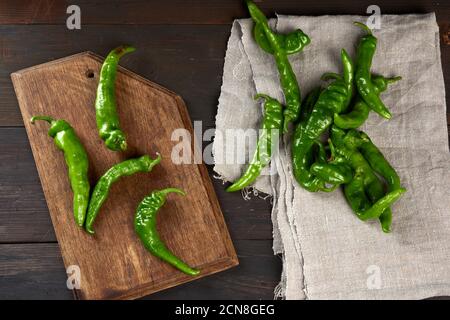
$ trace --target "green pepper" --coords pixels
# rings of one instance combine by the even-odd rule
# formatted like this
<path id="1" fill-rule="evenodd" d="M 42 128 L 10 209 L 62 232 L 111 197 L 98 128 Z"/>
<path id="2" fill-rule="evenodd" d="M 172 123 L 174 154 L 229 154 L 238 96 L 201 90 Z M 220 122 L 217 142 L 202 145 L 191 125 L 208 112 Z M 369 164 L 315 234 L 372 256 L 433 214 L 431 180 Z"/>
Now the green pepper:
<path id="1" fill-rule="evenodd" d="M 283 124 L 283 120 L 282 105 L 275 99 L 263 94 L 257 94 L 254 99 L 265 98 L 264 108 L 265 112 L 262 124 L 262 129 L 259 137 L 258 142 L 253 158 L 244 174 L 236 181 L 225 190 L 228 192 L 232 192 L 240 190 L 254 182 L 260 174 L 262 169 L 267 166 L 270 161 L 272 153 L 273 137 L 279 137 Z"/>
<path id="2" fill-rule="evenodd" d="M 365 132 L 352 130 L 347 133 L 347 141 L 359 150 L 374 172 L 375 172 L 386 181 L 388 194 L 400 189 L 402 189 L 404 193 L 407 189 L 401 188 L 400 179 L 396 171 L 389 163 L 381 152 L 373 143 Z M 377 179 L 368 189 L 372 201 L 376 201 L 384 195 L 383 186 Z M 379 218 L 384 232 L 389 232 L 392 219 L 392 213 L 390 209 L 386 209 Z"/>
<path id="3" fill-rule="evenodd" d="M 300 115 L 298 119 L 298 123 L 303 123 L 308 120 L 315 105 L 322 91 L 322 87 L 317 87 L 312 89 L 302 101 Z M 304 160 L 309 164 L 304 166 L 308 168 L 310 164 L 317 162 L 323 164 L 327 164 L 327 157 L 325 149 L 323 145 L 320 141 L 315 141 L 315 145 L 309 150 L 305 156 Z"/>
<path id="4" fill-rule="evenodd" d="M 357 128 L 363 124 L 367 119 L 369 115 L 370 109 L 364 101 L 358 96 L 354 104 L 352 109 L 349 113 L 345 114 L 334 114 L 334 123 L 339 127 L 343 129 Z"/>
<path id="5" fill-rule="evenodd" d="M 73 194 L 73 211 L 76 224 L 81 227 L 83 226 L 85 219 L 89 201 L 90 187 L 88 176 L 89 160 L 85 149 L 74 130 L 66 120 L 55 120 L 51 117 L 47 116 L 35 116 L 31 118 L 32 125 L 37 120 L 43 120 L 47 122 L 51 125 L 48 131 L 48 135 L 53 138 L 56 146 L 64 152 L 65 161 L 67 165 L 70 183 Z"/>
<path id="6" fill-rule="evenodd" d="M 138 205 L 134 221 L 134 227 L 136 232 L 146 249 L 155 256 L 170 264 L 186 274 L 193 276 L 198 275 L 200 271 L 192 268 L 177 257 L 169 250 L 159 236 L 156 225 L 157 212 L 165 203 L 167 194 L 172 193 L 185 194 L 182 190 L 175 188 L 167 188 L 159 191 L 154 191 L 143 199 L 141 203 Z"/>
<path id="7" fill-rule="evenodd" d="M 247 7 L 252 18 L 255 23 L 257 29 L 254 33 L 258 43 L 264 50 L 272 52 L 279 72 L 281 85 L 284 93 L 286 107 L 284 111 L 284 121 L 283 132 L 287 133 L 289 123 L 296 121 L 299 115 L 301 99 L 300 89 L 295 75 L 288 59 L 288 54 L 293 52 L 288 50 L 286 41 L 282 41 L 283 37 L 281 37 L 272 31 L 268 23 L 267 19 L 257 6 L 251 0 L 246 0 Z M 292 51 L 298 52 L 305 46 L 310 43 L 310 38 L 299 29 L 290 37 L 297 39 L 291 41 L 298 47 Z M 263 33 L 266 40 L 263 40 Z M 269 44 L 270 50 L 268 48 Z"/>
<path id="8" fill-rule="evenodd" d="M 275 33 L 275 37 L 276 37 L 279 43 L 281 48 L 285 51 L 287 55 L 295 54 L 303 50 L 304 47 L 309 43 L 309 39 L 300 28 L 287 34 L 281 34 Z M 270 43 L 267 38 L 263 27 L 259 24 L 255 24 L 253 32 L 254 37 L 256 42 L 262 50 L 263 49 L 266 53 L 273 55 L 274 51 Z"/>
<path id="9" fill-rule="evenodd" d="M 392 191 L 401 188 L 400 182 L 400 178 L 395 170 L 385 158 L 381 152 L 373 143 L 366 133 L 360 131 L 361 141 L 360 148 L 361 152 L 370 165 L 374 171 L 385 179 L 387 183 L 388 187 L 388 191 Z"/>
<path id="10" fill-rule="evenodd" d="M 343 177 L 346 174 L 345 169 L 335 168 L 333 164 L 328 164 L 328 156 L 322 141 L 316 140 L 308 151 L 303 159 L 305 168 L 310 168 L 311 177 L 311 181 L 305 184 L 307 186 L 307 190 L 312 191 L 318 191 L 331 192 L 335 190 L 339 185 L 338 181 L 348 179 Z M 310 104 L 314 105 L 317 99 L 317 93 L 315 89 L 306 97 L 302 107 L 307 107 L 306 110 L 310 110 L 309 105 Z"/>
<path id="11" fill-rule="evenodd" d="M 382 198 L 385 194 L 383 183 L 378 179 L 373 181 L 373 183 L 366 189 L 367 195 L 372 203 L 374 203 Z M 383 232 L 388 233 L 390 232 L 390 228 L 392 223 L 392 211 L 390 206 L 383 211 L 379 217 L 379 219 Z"/>
<path id="12" fill-rule="evenodd" d="M 159 153 L 157 158 L 152 160 L 147 154 L 138 158 L 130 159 L 126 160 L 115 165 L 108 170 L 106 172 L 98 181 L 93 191 L 89 205 L 85 226 L 86 231 L 91 234 L 94 234 L 93 225 L 101 207 L 108 197 L 109 191 L 113 183 L 114 183 L 122 177 L 132 175 L 139 172 L 150 172 L 154 166 L 160 162 L 161 157 Z"/>
<path id="13" fill-rule="evenodd" d="M 387 119 L 391 119 L 391 113 L 382 101 L 376 88 L 372 80 L 370 71 L 374 54 L 377 46 L 377 38 L 373 36 L 371 30 L 365 25 L 359 22 L 355 22 L 353 23 L 363 29 L 368 33 L 362 37 L 357 49 L 355 80 L 357 89 L 361 97 L 369 107 L 383 117 Z"/>
<path id="14" fill-rule="evenodd" d="M 359 149 L 364 142 L 360 139 L 360 133 L 355 130 L 350 130 L 346 132 L 336 126 L 332 126 L 331 131 L 331 138 L 336 154 L 349 164 L 355 173 L 352 181 L 344 186 L 344 193 L 347 200 L 355 213 L 361 220 L 365 220 L 375 218 L 379 218 L 382 224 L 383 231 L 389 232 L 390 220 L 390 207 L 406 190 L 402 187 L 384 194 L 381 183 L 370 165 Z"/>
<path id="15" fill-rule="evenodd" d="M 120 129 L 119 118 L 117 112 L 115 90 L 115 83 L 118 63 L 120 58 L 127 53 L 135 51 L 135 47 L 125 45 L 116 48 L 109 53 L 104 62 L 101 69 L 95 102 L 96 116 L 96 120 L 100 138 L 104 141 L 106 145 L 110 150 L 117 151 L 125 151 L 127 148 L 126 138 L 124 132 Z"/>
<path id="16" fill-rule="evenodd" d="M 366 196 L 364 192 L 363 183 L 364 179 L 357 175 L 349 184 L 345 185 L 344 189 L 344 193 L 349 204 L 359 219 L 363 221 L 371 219 L 380 218 L 381 214 L 386 210 L 396 201 L 397 201 L 406 190 L 404 189 L 399 189 L 389 193 L 384 196 L 374 203 L 369 206 L 370 203 Z"/>
<path id="17" fill-rule="evenodd" d="M 333 117 L 335 113 L 339 113 L 346 109 L 351 99 L 353 92 L 353 63 L 345 50 L 343 48 L 341 55 L 343 66 L 343 76 L 328 73 L 324 75 L 324 79 L 335 78 L 321 93 L 311 112 L 309 118 L 305 121 L 298 123 L 295 129 L 292 144 L 292 153 L 293 171 L 295 179 L 302 187 L 311 192 L 324 191 L 330 191 L 325 186 L 325 182 L 310 171 L 311 161 L 310 153 L 313 145 L 329 127 L 333 122 Z"/>
<path id="18" fill-rule="evenodd" d="M 369 115 L 370 108 L 359 95 L 355 100 L 352 110 L 346 114 L 334 114 L 334 124 L 343 129 L 347 129 L 356 128 L 362 125 L 367 119 Z M 372 76 L 372 81 L 374 85 L 374 89 L 377 94 L 384 92 L 387 88 L 388 84 L 394 83 L 402 78 L 400 77 L 386 78 L 382 76 Z"/>
<path id="19" fill-rule="evenodd" d="M 387 192 L 391 192 L 396 190 L 401 189 L 400 179 L 396 171 L 385 158 L 381 151 L 376 147 L 368 136 L 363 132 L 359 132 L 362 140 L 360 147 L 361 152 L 372 168 L 377 174 L 384 178 L 387 184 Z M 389 232 L 392 219 L 392 214 L 391 210 L 388 210 L 380 216 L 380 221 L 385 232 Z"/>

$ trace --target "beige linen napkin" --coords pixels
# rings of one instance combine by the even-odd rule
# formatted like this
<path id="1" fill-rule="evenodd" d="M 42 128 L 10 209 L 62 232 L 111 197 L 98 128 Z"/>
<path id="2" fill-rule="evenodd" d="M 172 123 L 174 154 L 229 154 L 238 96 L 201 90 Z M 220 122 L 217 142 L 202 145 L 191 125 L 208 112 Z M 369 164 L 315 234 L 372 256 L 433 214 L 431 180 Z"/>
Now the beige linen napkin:
<path id="1" fill-rule="evenodd" d="M 394 116 L 388 122 L 372 112 L 363 128 L 398 171 L 403 185 L 408 191 L 393 207 L 393 225 L 391 234 L 384 234 L 377 221 L 366 223 L 359 221 L 352 212 L 340 190 L 329 194 L 308 192 L 299 187 L 292 175 L 289 141 L 282 143 L 271 164 L 273 175 L 265 174 L 253 185 L 256 189 L 273 196 L 272 218 L 274 229 L 274 253 L 283 255 L 283 269 L 280 284 L 276 289 L 276 296 L 291 299 L 417 299 L 440 295 L 450 295 L 450 167 L 445 107 L 445 90 L 440 58 L 439 33 L 434 14 L 420 15 L 383 15 L 380 30 L 373 31 L 379 40 L 373 67 L 374 72 L 388 76 L 401 75 L 403 80 L 391 86 L 382 96 Z M 256 92 L 269 94 L 283 102 L 283 97 L 273 57 L 263 52 L 252 39 L 252 20 L 244 19 L 235 21 L 232 28 L 225 59 L 223 82 L 216 120 L 216 130 L 258 128 L 262 116 L 261 107 L 252 98 Z M 279 31 L 286 32 L 300 28 L 311 37 L 312 42 L 302 53 L 289 56 L 303 94 L 320 84 L 320 74 L 330 71 L 340 72 L 339 51 L 344 48 L 353 56 L 362 31 L 353 25 L 352 21 L 366 21 L 367 17 L 351 16 L 331 16 L 309 17 L 280 16 L 270 22 Z M 239 177 L 246 165 L 223 163 L 223 156 L 229 152 L 230 140 L 216 138 L 213 148 L 216 164 L 214 169 L 224 180 L 231 181 Z M 254 143 L 246 147 L 252 151 L 255 147 Z"/>

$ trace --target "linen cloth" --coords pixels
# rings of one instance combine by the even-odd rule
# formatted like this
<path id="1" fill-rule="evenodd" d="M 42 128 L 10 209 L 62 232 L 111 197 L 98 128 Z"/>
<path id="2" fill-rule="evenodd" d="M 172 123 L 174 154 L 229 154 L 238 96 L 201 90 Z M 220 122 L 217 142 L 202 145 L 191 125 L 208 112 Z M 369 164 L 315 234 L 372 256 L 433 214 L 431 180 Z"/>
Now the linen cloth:
<path id="1" fill-rule="evenodd" d="M 301 188 L 293 178 L 292 171 L 289 139 L 284 139 L 270 166 L 274 174 L 261 176 L 254 185 L 256 189 L 273 196 L 273 251 L 283 257 L 283 269 L 280 283 L 275 290 L 275 297 L 290 299 L 416 299 L 450 294 L 450 162 L 446 119 L 445 90 L 440 57 L 439 32 L 434 13 L 422 15 L 382 15 L 381 29 L 373 31 L 379 42 L 371 71 L 388 76 L 402 75 L 403 80 L 390 86 L 382 98 L 394 116 L 388 122 L 373 112 L 361 129 L 367 133 L 397 171 L 407 192 L 393 207 L 393 223 L 391 234 L 383 234 L 378 221 L 362 222 L 353 214 L 341 190 L 330 193 L 310 193 Z M 233 181 L 245 170 L 246 164 L 224 164 L 223 157 L 230 151 L 225 147 L 232 143 L 225 138 L 218 138 L 217 133 L 232 129 L 259 128 L 262 115 L 261 106 L 252 99 L 256 93 L 265 93 L 284 102 L 274 58 L 260 49 L 253 40 L 252 33 L 253 22 L 248 18 L 233 23 L 226 53 L 223 80 L 216 119 L 216 138 L 212 149 L 216 162 L 214 169 L 224 180 Z M 279 32 L 288 32 L 300 27 L 311 39 L 311 43 L 300 53 L 289 56 L 303 95 L 321 83 L 320 76 L 325 72 L 341 72 L 340 51 L 344 47 L 352 57 L 363 31 L 353 25 L 353 21 L 365 22 L 368 17 L 354 16 L 323 16 L 315 17 L 279 16 L 269 22 Z M 254 143 L 248 146 L 251 155 L 255 147 Z"/>

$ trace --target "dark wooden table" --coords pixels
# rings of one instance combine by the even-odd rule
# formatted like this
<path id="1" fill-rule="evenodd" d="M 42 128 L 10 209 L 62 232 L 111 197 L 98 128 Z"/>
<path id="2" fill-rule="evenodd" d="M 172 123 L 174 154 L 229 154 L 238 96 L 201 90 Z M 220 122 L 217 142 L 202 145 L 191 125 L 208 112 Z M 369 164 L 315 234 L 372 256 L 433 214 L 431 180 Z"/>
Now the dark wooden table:
<path id="1" fill-rule="evenodd" d="M 104 55 L 114 46 L 124 43 L 131 43 L 138 47 L 132 58 L 123 60 L 124 66 L 151 80 L 176 91 L 185 99 L 192 120 L 202 120 L 204 129 L 213 128 L 220 87 L 226 45 L 233 19 L 248 16 L 242 1 L 220 0 L 180 0 L 152 1 L 138 0 L 128 1 L 80 0 L 75 3 L 81 7 L 81 30 L 67 30 L 66 25 L 66 9 L 73 1 L 15 1 L 0 1 L 0 299 L 72 299 L 72 293 L 66 287 L 66 275 L 42 190 L 10 78 L 10 72 L 86 50 Z M 273 299 L 273 289 L 280 279 L 281 259 L 272 254 L 272 228 L 270 218 L 270 203 L 260 200 L 244 201 L 239 194 L 226 194 L 220 181 L 214 180 L 215 188 L 240 260 L 240 267 L 152 295 L 148 299 Z M 435 11 L 441 31 L 441 50 L 447 93 L 450 93 L 450 1 L 402 0 L 378 0 L 382 13 L 423 13 Z M 275 13 L 305 15 L 340 14 L 364 14 L 372 1 L 364 0 L 339 1 L 329 0 L 272 0 L 257 2 L 269 16 Z M 450 99 L 447 94 L 447 106 Z"/>

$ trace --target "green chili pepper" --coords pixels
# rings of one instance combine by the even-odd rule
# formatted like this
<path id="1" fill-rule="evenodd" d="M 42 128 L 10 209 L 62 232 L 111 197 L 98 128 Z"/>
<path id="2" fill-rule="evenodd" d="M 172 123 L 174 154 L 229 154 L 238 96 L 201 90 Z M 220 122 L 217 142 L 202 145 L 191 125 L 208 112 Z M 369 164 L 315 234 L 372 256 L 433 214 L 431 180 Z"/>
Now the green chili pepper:
<path id="1" fill-rule="evenodd" d="M 365 177 L 363 190 L 372 204 L 374 204 L 385 196 L 382 183 L 374 173 L 369 164 L 368 166 L 367 160 L 363 155 L 361 159 L 360 149 L 363 142 L 359 131 L 353 130 L 349 130 L 345 135 L 343 139 L 345 142 L 346 147 L 350 148 L 354 152 L 354 158 L 358 159 L 360 167 L 358 173 Z M 384 232 L 389 232 L 392 219 L 392 210 L 388 207 L 383 210 L 379 216 L 380 223 Z M 349 196 L 347 200 L 351 203 L 353 197 Z M 364 211 L 361 209 L 360 213 Z M 346 194 L 349 194 L 348 190 Z M 381 212 L 377 212 L 378 215 Z"/>
<path id="2" fill-rule="evenodd" d="M 380 98 L 378 90 L 376 89 L 371 77 L 370 71 L 374 54 L 375 54 L 377 43 L 377 38 L 373 36 L 371 30 L 365 25 L 359 22 L 354 22 L 354 24 L 364 29 L 367 33 L 361 40 L 357 49 L 357 54 L 355 78 L 356 86 L 361 97 L 369 107 L 383 117 L 387 119 L 391 119 L 391 114 Z"/>
<path id="3" fill-rule="evenodd" d="M 348 203 L 357 216 L 363 221 L 374 218 L 378 218 L 382 213 L 386 209 L 382 208 L 373 207 L 372 201 L 367 196 L 374 193 L 369 192 L 370 189 L 366 187 L 364 182 L 366 178 L 362 171 L 356 173 L 351 182 L 345 185 L 344 186 L 344 194 Z"/>
<path id="4" fill-rule="evenodd" d="M 328 157 L 324 146 L 322 142 L 316 140 L 311 148 L 306 154 L 304 159 L 305 163 L 304 167 L 310 167 L 310 171 L 314 176 L 308 185 L 309 188 L 317 188 L 317 191 L 331 192 L 337 188 L 339 184 L 335 184 L 340 174 L 344 172 L 325 172 L 330 171 L 334 168 L 328 165 Z M 299 119 L 300 122 L 306 122 L 310 116 L 311 112 L 319 97 L 322 89 L 319 87 L 312 90 L 307 96 L 302 103 L 301 112 Z M 320 171 L 318 174 L 315 170 Z"/>
<path id="5" fill-rule="evenodd" d="M 388 187 L 387 190 L 388 193 L 401 189 L 406 193 L 406 189 L 401 188 L 399 176 L 395 170 L 385 158 L 381 152 L 364 132 L 359 132 L 352 130 L 347 133 L 347 142 L 358 149 L 374 171 L 386 181 Z M 369 197 L 374 202 L 384 196 L 383 186 L 377 178 L 367 189 Z M 392 220 L 392 213 L 390 209 L 386 209 L 380 216 L 380 221 L 384 232 L 389 232 Z"/>
<path id="6" fill-rule="evenodd" d="M 400 178 L 395 170 L 385 158 L 381 152 L 373 143 L 368 136 L 364 132 L 360 132 L 360 134 L 362 141 L 360 148 L 361 152 L 372 168 L 375 172 L 385 179 L 388 187 L 386 192 L 391 192 L 396 190 L 401 189 Z M 391 210 L 386 210 L 380 217 L 380 221 L 382 225 L 383 231 L 389 232 L 392 220 L 392 214 Z"/>
<path id="7" fill-rule="evenodd" d="M 374 203 L 382 198 L 385 194 L 384 187 L 382 183 L 379 179 L 375 180 L 374 180 L 372 184 L 367 188 L 366 189 L 367 194 L 372 204 L 373 203 Z M 379 219 L 383 232 L 388 233 L 390 232 L 390 228 L 392 223 L 392 211 L 390 207 L 388 207 L 383 211 L 379 217 Z"/>
<path id="8" fill-rule="evenodd" d="M 158 191 L 154 191 L 142 200 L 142 202 L 138 205 L 134 221 L 135 230 L 147 250 L 157 257 L 165 261 L 186 274 L 193 276 L 198 275 L 200 271 L 190 267 L 180 259 L 173 254 L 166 246 L 159 236 L 156 225 L 157 211 L 165 204 L 167 193 L 177 193 L 182 195 L 186 195 L 183 191 L 175 188 L 169 188 Z"/>
<path id="9" fill-rule="evenodd" d="M 287 132 L 289 123 L 294 122 L 297 120 L 299 114 L 301 99 L 301 94 L 297 80 L 287 56 L 288 56 L 284 42 L 280 41 L 280 37 L 272 31 L 265 16 L 253 2 L 249 0 L 246 0 L 247 6 L 252 19 L 261 31 L 255 32 L 258 34 L 264 33 L 266 41 L 270 46 L 279 72 L 281 85 L 284 93 L 286 107 L 284 111 L 284 121 L 283 132 Z M 303 39 L 298 41 L 298 45 L 303 44 L 303 47 L 309 44 L 310 40 L 308 36 L 299 30 L 298 29 L 296 37 Z M 261 46 L 267 47 L 266 43 Z M 258 40 L 261 45 L 262 41 Z M 259 35 L 257 39 L 262 39 L 259 37 Z"/>
<path id="10" fill-rule="evenodd" d="M 285 51 L 287 55 L 295 54 L 303 50 L 304 47 L 310 43 L 309 39 L 300 28 L 287 34 L 281 34 L 275 33 L 275 37 L 277 38 L 281 48 Z M 273 55 L 274 51 L 270 43 L 267 39 L 265 32 L 261 25 L 262 24 L 255 24 L 253 31 L 254 38 L 259 47 L 269 54 Z"/>
<path id="11" fill-rule="evenodd" d="M 78 226 L 82 227 L 84 223 L 89 201 L 90 185 L 88 175 L 89 160 L 85 149 L 75 132 L 68 122 L 64 120 L 55 120 L 48 116 L 35 116 L 31 118 L 32 125 L 37 120 L 43 120 L 47 122 L 51 125 L 48 131 L 48 135 L 53 138 L 56 146 L 64 152 L 65 161 L 67 165 L 70 183 L 74 195 L 73 198 L 73 210 L 75 220 Z"/>
<path id="12" fill-rule="evenodd" d="M 344 112 L 348 107 L 350 103 L 353 96 L 354 88 L 353 90 L 354 74 L 354 66 L 352 61 L 350 57 L 343 48 L 341 51 L 341 59 L 343 66 L 343 76 L 335 73 L 326 73 L 321 76 L 322 81 L 335 80 L 335 83 L 332 83 L 331 88 L 330 97 L 336 97 L 333 99 L 335 105 L 331 107 L 339 112 L 338 113 Z M 340 102 L 343 97 L 345 98 Z"/>
<path id="13" fill-rule="evenodd" d="M 362 143 L 358 132 L 354 130 L 346 132 L 336 126 L 332 126 L 331 131 L 331 140 L 334 146 L 336 153 L 346 161 L 352 168 L 355 174 L 351 182 L 344 186 L 344 192 L 347 200 L 354 211 L 360 219 L 365 220 L 373 218 L 380 218 L 382 223 L 383 231 L 387 232 L 389 229 L 386 224 L 390 225 L 389 218 L 390 207 L 406 190 L 402 188 L 397 189 L 385 194 L 384 194 L 378 178 L 366 159 L 358 149 Z"/>
<path id="14" fill-rule="evenodd" d="M 360 131 L 360 135 L 362 140 L 360 147 L 361 152 L 370 165 L 374 171 L 385 179 L 387 183 L 388 187 L 388 191 L 392 191 L 401 188 L 400 182 L 400 178 L 395 170 L 385 158 L 381 152 L 373 143 L 366 133 Z"/>
<path id="15" fill-rule="evenodd" d="M 375 90 L 376 93 L 379 94 L 387 90 L 389 84 L 393 84 L 402 79 L 402 77 L 401 76 L 397 76 L 389 78 L 379 75 L 372 75 L 372 80 Z"/>
<path id="16" fill-rule="evenodd" d="M 115 82 L 118 63 L 120 58 L 127 53 L 135 51 L 135 47 L 124 45 L 113 50 L 109 53 L 104 62 L 101 69 L 95 104 L 96 114 L 96 120 L 100 138 L 105 141 L 106 146 L 111 150 L 116 151 L 125 151 L 127 147 L 126 138 L 124 132 L 120 129 L 119 118 L 117 112 L 115 92 Z"/>
<path id="17" fill-rule="evenodd" d="M 367 198 L 364 193 L 363 182 L 362 184 L 363 179 L 358 176 L 353 179 L 351 183 L 345 185 L 344 189 L 344 193 L 348 202 L 355 213 L 359 219 L 365 221 L 369 219 L 380 218 L 381 214 L 387 209 L 396 201 L 398 200 L 405 191 L 405 189 L 399 189 L 389 193 L 384 196 L 369 207 L 368 206 L 369 202 Z"/>
<path id="18" fill-rule="evenodd" d="M 349 113 L 345 114 L 334 114 L 334 123 L 339 127 L 343 129 L 347 129 L 356 128 L 362 125 L 367 119 L 369 115 L 370 108 L 359 95 L 355 101 L 353 108 Z M 379 94 L 387 89 L 387 85 L 395 82 L 401 79 L 401 77 L 387 78 L 380 76 L 372 76 L 372 81 L 374 85 L 374 89 L 377 94 Z"/>
<path id="19" fill-rule="evenodd" d="M 274 138 L 279 137 L 282 128 L 283 122 L 282 105 L 275 99 L 263 94 L 257 94 L 254 99 L 265 98 L 264 108 L 265 112 L 262 124 L 262 129 L 259 137 L 258 142 L 253 158 L 244 174 L 230 186 L 225 190 L 228 192 L 232 192 L 240 190 L 254 182 L 261 172 L 261 171 L 270 161 L 272 153 L 272 145 L 274 142 Z"/>
<path id="20" fill-rule="evenodd" d="M 298 121 L 297 127 L 305 124 L 308 120 L 315 105 L 322 91 L 321 87 L 317 87 L 310 92 L 308 94 L 302 102 L 301 111 Z M 327 164 L 327 156 L 326 151 L 323 145 L 320 141 L 317 140 L 313 142 L 312 147 L 305 154 L 303 161 L 305 162 L 304 167 L 307 168 L 311 166 L 314 163 Z M 315 178 L 313 182 L 310 183 L 313 185 L 317 185 L 317 188 L 323 188 L 326 192 L 325 183 L 318 178 L 314 177 Z"/>
<path id="21" fill-rule="evenodd" d="M 111 185 L 122 177 L 132 175 L 139 172 L 150 172 L 154 166 L 160 162 L 161 157 L 159 153 L 157 158 L 152 160 L 147 154 L 138 158 L 130 159 L 126 160 L 115 165 L 108 170 L 106 172 L 98 181 L 93 191 L 89 205 L 85 226 L 86 231 L 91 234 L 94 234 L 93 225 L 102 205 L 107 199 Z"/>
<path id="22" fill-rule="evenodd" d="M 334 123 L 339 127 L 343 129 L 357 128 L 363 124 L 367 119 L 369 115 L 370 109 L 364 101 L 358 96 L 354 104 L 352 109 L 349 113 L 345 114 L 334 114 Z"/>
<path id="23" fill-rule="evenodd" d="M 299 123 L 294 132 L 292 147 L 293 172 L 295 178 L 300 185 L 307 190 L 312 192 L 323 191 L 327 191 L 324 186 L 325 182 L 309 171 L 312 164 L 308 155 L 313 145 L 329 127 L 333 121 L 333 114 L 341 112 L 346 109 L 351 99 L 353 92 L 352 84 L 353 82 L 353 65 L 351 59 L 348 55 L 345 50 L 341 50 L 341 55 L 343 66 L 343 76 L 332 76 L 332 74 L 325 74 L 325 80 L 331 76 L 336 80 L 329 84 L 321 93 L 307 121 Z"/>

